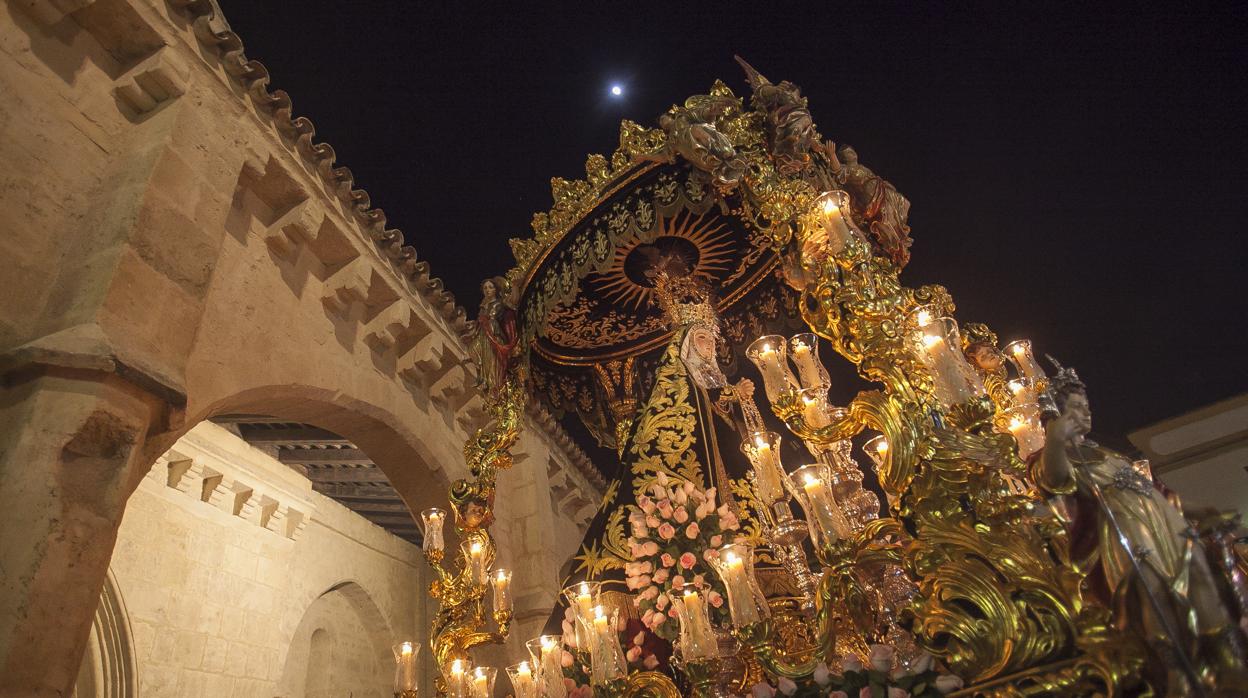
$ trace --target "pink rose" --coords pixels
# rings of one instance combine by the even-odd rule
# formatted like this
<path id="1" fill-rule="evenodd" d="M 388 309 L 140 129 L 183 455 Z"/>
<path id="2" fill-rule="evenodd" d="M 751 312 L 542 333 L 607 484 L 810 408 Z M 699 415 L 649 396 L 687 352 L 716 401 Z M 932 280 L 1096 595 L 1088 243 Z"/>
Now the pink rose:
<path id="1" fill-rule="evenodd" d="M 709 563 L 714 561 L 718 559 L 719 555 L 718 550 L 714 548 L 708 548 L 703 551 L 703 559 Z"/>
<path id="2" fill-rule="evenodd" d="M 648 600 L 656 598 L 660 592 L 659 588 L 656 586 L 650 586 L 641 593 L 640 598 Z M 627 619 L 621 616 L 621 621 L 625 621 Z M 661 582 L 655 581 L 656 584 Z"/>
<path id="3" fill-rule="evenodd" d="M 669 617 L 674 619 L 678 617 L 678 613 L 677 609 L 674 604 L 672 607 L 668 609 L 667 614 Z"/>
<path id="4" fill-rule="evenodd" d="M 636 541 L 630 541 L 629 543 L 631 556 L 635 558 L 640 557 L 644 555 L 644 551 L 643 544 Z"/>
<path id="5" fill-rule="evenodd" d="M 879 672 L 885 673 L 889 672 L 892 666 L 895 655 L 895 649 L 889 645 L 877 644 L 872 644 L 870 648 L 868 662 L 872 669 Z"/>
<path id="6" fill-rule="evenodd" d="M 638 632 L 632 639 L 632 644 L 640 648 L 644 643 L 645 639 L 645 635 L 644 631 L 642 632 Z"/>
<path id="7" fill-rule="evenodd" d="M 955 675 L 947 674 L 936 677 L 934 684 L 938 691 L 943 694 L 947 694 L 962 688 L 964 684 L 962 679 Z"/>
<path id="8" fill-rule="evenodd" d="M 688 493 L 682 488 L 673 489 L 673 495 L 672 499 L 679 505 L 683 505 L 687 503 L 688 499 Z"/>
<path id="9" fill-rule="evenodd" d="M 710 488 L 705 491 L 705 499 L 713 504 L 716 499 L 717 494 L 717 490 L 714 486 Z"/>
<path id="10" fill-rule="evenodd" d="M 670 601 L 670 597 L 664 594 L 657 597 L 655 603 L 655 607 L 657 611 L 664 611 L 667 607 Z"/>
<path id="11" fill-rule="evenodd" d="M 841 659 L 841 667 L 844 672 L 859 672 L 864 670 L 864 665 L 856 655 L 847 655 Z"/>
<path id="12" fill-rule="evenodd" d="M 822 687 L 826 687 L 831 683 L 832 677 L 831 673 L 826 663 L 820 662 L 815 668 L 812 677 L 816 684 Z"/>
<path id="13" fill-rule="evenodd" d="M 655 504 L 649 497 L 642 495 L 637 499 L 639 508 L 646 514 L 650 514 L 654 512 L 655 508 Z"/>
<path id="14" fill-rule="evenodd" d="M 653 609 L 647 609 L 642 613 L 641 617 L 641 621 L 645 626 L 649 627 L 652 621 L 653 617 L 655 613 Z"/>
<path id="15" fill-rule="evenodd" d="M 648 536 L 649 530 L 644 520 L 640 521 L 641 522 L 635 521 L 630 522 L 631 532 L 632 537 L 637 538 L 644 538 Z"/>
<path id="16" fill-rule="evenodd" d="M 653 556 L 659 553 L 659 547 L 656 541 L 648 541 L 642 545 L 642 551 L 645 556 Z"/>
<path id="17" fill-rule="evenodd" d="M 705 583 L 704 575 L 700 574 L 694 576 L 692 583 L 696 586 L 703 586 Z"/>
<path id="18" fill-rule="evenodd" d="M 872 691 L 870 685 L 861 688 L 857 698 L 872 698 Z"/>
<path id="19" fill-rule="evenodd" d="M 723 536 L 719 534 L 711 537 L 709 543 L 711 547 L 717 548 L 721 546 L 723 541 Z"/>
<path id="20" fill-rule="evenodd" d="M 635 663 L 640 659 L 642 651 L 641 647 L 637 646 L 632 646 L 626 653 L 626 660 L 630 663 Z"/>
<path id="21" fill-rule="evenodd" d="M 671 524 L 664 522 L 658 529 L 658 533 L 661 538 L 665 540 L 670 540 L 677 534 L 675 529 Z"/>
<path id="22" fill-rule="evenodd" d="M 887 698 L 909 698 L 910 694 L 907 690 L 895 686 L 887 688 Z"/>
<path id="23" fill-rule="evenodd" d="M 574 659 L 572 654 L 566 650 L 562 650 L 561 665 L 566 668 L 573 666 L 574 662 Z"/>
<path id="24" fill-rule="evenodd" d="M 700 520 L 704 519 L 714 511 L 714 506 L 713 502 L 704 502 L 695 508 L 695 519 Z"/>
<path id="25" fill-rule="evenodd" d="M 678 588 L 685 583 L 683 576 L 679 575 L 675 575 L 672 579 L 671 584 L 672 588 Z"/>
<path id="26" fill-rule="evenodd" d="M 661 569 L 654 573 L 653 578 L 653 582 L 656 584 L 661 584 L 668 580 L 670 574 L 670 570 L 666 568 Z"/>
<path id="27" fill-rule="evenodd" d="M 696 487 L 692 481 L 685 481 L 682 486 L 683 491 L 688 495 L 693 495 L 696 491 Z"/>
<path id="28" fill-rule="evenodd" d="M 708 600 L 711 605 L 716 608 L 722 607 L 724 600 L 722 595 L 715 591 L 711 591 L 708 595 Z"/>
<path id="29" fill-rule="evenodd" d="M 691 540 L 696 540 L 699 534 L 700 530 L 698 524 L 695 522 L 690 523 L 686 529 L 686 536 Z"/>
<path id="30" fill-rule="evenodd" d="M 679 523 L 683 524 L 689 520 L 689 515 L 687 509 L 681 508 L 674 510 L 672 519 Z"/>
<path id="31" fill-rule="evenodd" d="M 668 553 L 663 553 L 661 557 L 660 556 L 660 561 L 663 567 L 672 567 L 675 563 L 675 559 Z"/>
<path id="32" fill-rule="evenodd" d="M 736 530 L 739 526 L 739 520 L 734 513 L 729 512 L 726 514 L 721 514 L 719 517 L 719 525 L 722 530 Z"/>
<path id="33" fill-rule="evenodd" d="M 647 517 L 645 523 L 651 529 L 658 528 L 661 522 L 659 518 L 652 514 Z"/>
<path id="34" fill-rule="evenodd" d="M 797 690 L 797 685 L 791 680 L 785 677 L 779 677 L 777 681 L 777 687 L 780 694 L 787 696 L 792 696 Z"/>
<path id="35" fill-rule="evenodd" d="M 648 670 L 653 670 L 658 666 L 659 662 L 658 658 L 652 654 L 646 657 L 643 662 L 643 666 Z"/>
<path id="36" fill-rule="evenodd" d="M 673 513 L 673 508 L 671 502 L 667 500 L 659 501 L 658 508 L 659 514 L 664 518 L 671 518 Z"/>
<path id="37" fill-rule="evenodd" d="M 848 694 L 845 691 L 835 690 L 829 693 L 828 698 L 849 698 Z"/>
<path id="38" fill-rule="evenodd" d="M 680 565 L 684 570 L 692 569 L 697 560 L 693 553 L 689 552 L 684 552 L 680 558 Z"/>
<path id="39" fill-rule="evenodd" d="M 751 698 L 772 698 L 775 694 L 775 689 L 765 682 L 760 682 L 751 687 Z"/>

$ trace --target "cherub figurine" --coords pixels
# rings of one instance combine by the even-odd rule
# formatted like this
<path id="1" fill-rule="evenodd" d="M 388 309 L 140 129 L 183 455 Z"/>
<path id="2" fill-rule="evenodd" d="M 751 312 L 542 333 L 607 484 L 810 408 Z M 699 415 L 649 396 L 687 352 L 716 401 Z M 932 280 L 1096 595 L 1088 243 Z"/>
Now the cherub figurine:
<path id="1" fill-rule="evenodd" d="M 1127 457 L 1090 441 L 1091 414 L 1084 384 L 1072 369 L 1060 368 L 1049 384 L 1050 410 L 1046 416 L 1045 445 L 1030 464 L 1033 482 L 1046 494 L 1063 498 L 1071 519 L 1072 540 L 1080 541 L 1079 531 L 1096 530 L 1089 550 L 1074 550 L 1088 565 L 1097 564 L 1092 579 L 1102 578 L 1112 599 L 1105 600 L 1116 609 L 1120 621 L 1146 637 L 1163 660 L 1154 665 L 1181 669 L 1186 665 L 1220 690 L 1248 690 L 1240 633 L 1219 596 L 1217 584 L 1202 548 L 1181 511 Z M 1168 676 L 1170 696 L 1184 693 L 1182 673 Z"/>
<path id="2" fill-rule="evenodd" d="M 867 223 L 879 247 L 901 268 L 908 264 L 911 241 L 907 222 L 910 203 L 893 185 L 874 174 L 871 170 L 859 163 L 857 153 L 851 146 L 843 144 L 837 148 L 835 154 L 830 154 L 830 148 L 824 148 L 822 152 L 830 157 L 835 180 L 851 197 L 855 208 Z"/>
<path id="3" fill-rule="evenodd" d="M 990 397 L 999 408 L 1012 407 L 1013 399 L 1008 387 L 1004 356 L 998 347 L 998 338 L 986 325 L 979 323 L 966 323 L 962 329 L 963 349 L 964 355 L 983 380 Z"/>
<path id="4" fill-rule="evenodd" d="M 475 326 L 468 340 L 472 356 L 478 368 L 477 384 L 487 396 L 492 395 L 504 381 L 517 345 L 517 334 L 514 304 L 510 299 L 510 285 L 502 276 L 484 280 L 481 287 L 483 296 Z"/>

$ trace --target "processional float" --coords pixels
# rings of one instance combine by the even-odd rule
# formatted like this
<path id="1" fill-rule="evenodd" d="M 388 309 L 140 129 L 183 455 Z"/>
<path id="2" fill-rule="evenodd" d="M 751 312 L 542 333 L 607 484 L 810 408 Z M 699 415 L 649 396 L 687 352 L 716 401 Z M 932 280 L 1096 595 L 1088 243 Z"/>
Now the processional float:
<path id="1" fill-rule="evenodd" d="M 552 180 L 554 207 L 533 217 L 534 237 L 510 242 L 518 264 L 504 277 L 487 280 L 473 345 L 490 421 L 464 447 L 471 478 L 452 484 L 448 509 L 423 512 L 425 554 L 437 577 L 429 590 L 440 606 L 430 636 L 440 696 L 493 696 L 497 669 L 473 666 L 472 649 L 506 639 L 511 619 L 510 572 L 491 569 L 496 551 L 489 531 L 497 479 L 509 466 L 527 400 L 538 399 L 557 412 L 577 415 L 600 444 L 615 448 L 615 475 L 579 552 L 551 633 L 528 642 L 530 657 L 506 669 L 516 698 L 587 693 L 599 696 L 840 695 L 934 696 L 956 691 L 975 696 L 1208 694 L 1241 688 L 1242 571 L 1225 523 L 1210 527 L 1207 547 L 1186 536 L 1186 521 L 1156 488 L 1144 461 L 1133 462 L 1087 441 L 1088 417 L 1084 386 L 1069 368 L 1046 375 L 1025 340 L 1002 347 L 987 326 L 957 323 L 952 298 L 942 286 L 906 287 L 899 277 L 909 258 L 908 200 L 859 162 L 854 149 L 823 140 L 797 87 L 771 83 L 743 62 L 752 92 L 748 105 L 721 82 L 667 111 L 654 129 L 623 121 L 615 154 L 588 157 L 585 181 Z M 841 407 L 831 404 L 825 356 L 840 355 L 871 385 Z M 396 647 L 396 695 L 414 696 L 416 645 Z M 448 516 L 461 545 L 448 551 L 442 532 Z M 770 413 L 756 407 L 756 378 Z"/>

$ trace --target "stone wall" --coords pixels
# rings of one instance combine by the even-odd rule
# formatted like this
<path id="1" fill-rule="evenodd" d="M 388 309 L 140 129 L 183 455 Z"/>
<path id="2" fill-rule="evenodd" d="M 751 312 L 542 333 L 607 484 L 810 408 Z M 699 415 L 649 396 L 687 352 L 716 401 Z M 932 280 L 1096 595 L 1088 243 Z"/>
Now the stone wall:
<path id="1" fill-rule="evenodd" d="M 160 459 L 130 499 L 110 566 L 128 613 L 140 695 L 149 698 L 169 697 L 385 696 L 392 679 L 391 645 L 405 639 L 425 639 L 424 593 L 426 569 L 418 548 L 389 534 L 333 500 L 313 492 L 309 481 L 215 424 L 203 423 L 187 434 L 167 456 Z M 298 526 L 276 525 L 236 506 L 232 493 L 245 489 L 285 510 L 298 510 L 303 518 Z"/>

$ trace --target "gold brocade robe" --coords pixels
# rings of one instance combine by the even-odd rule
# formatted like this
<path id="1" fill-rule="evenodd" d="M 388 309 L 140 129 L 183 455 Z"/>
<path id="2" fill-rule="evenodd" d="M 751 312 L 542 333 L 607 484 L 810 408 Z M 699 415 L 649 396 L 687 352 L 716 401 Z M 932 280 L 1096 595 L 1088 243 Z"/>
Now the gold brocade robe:
<path id="1" fill-rule="evenodd" d="M 1132 597 L 1128 587 L 1136 587 L 1132 564 L 1114 523 L 1121 529 L 1140 564 L 1154 570 L 1174 596 L 1167 603 L 1178 616 L 1187 616 L 1187 595 L 1192 545 L 1191 539 L 1186 536 L 1189 526 L 1179 510 L 1166 499 L 1147 476 L 1137 471 L 1130 460 L 1121 454 L 1088 442 L 1078 446 L 1068 446 L 1066 452 L 1073 466 L 1073 477 L 1052 487 L 1043 487 L 1045 480 L 1037 470 L 1042 466 L 1042 457 L 1033 462 L 1033 481 L 1051 494 L 1064 495 L 1070 505 L 1065 517 L 1075 528 L 1076 549 L 1078 545 L 1078 529 L 1094 523 L 1096 532 L 1094 549 L 1083 557 L 1090 566 L 1099 557 L 1108 589 L 1118 601 L 1118 606 L 1133 616 L 1148 601 Z M 1093 485 L 1099 488 L 1103 501 L 1113 515 L 1114 522 L 1101 510 Z"/>

